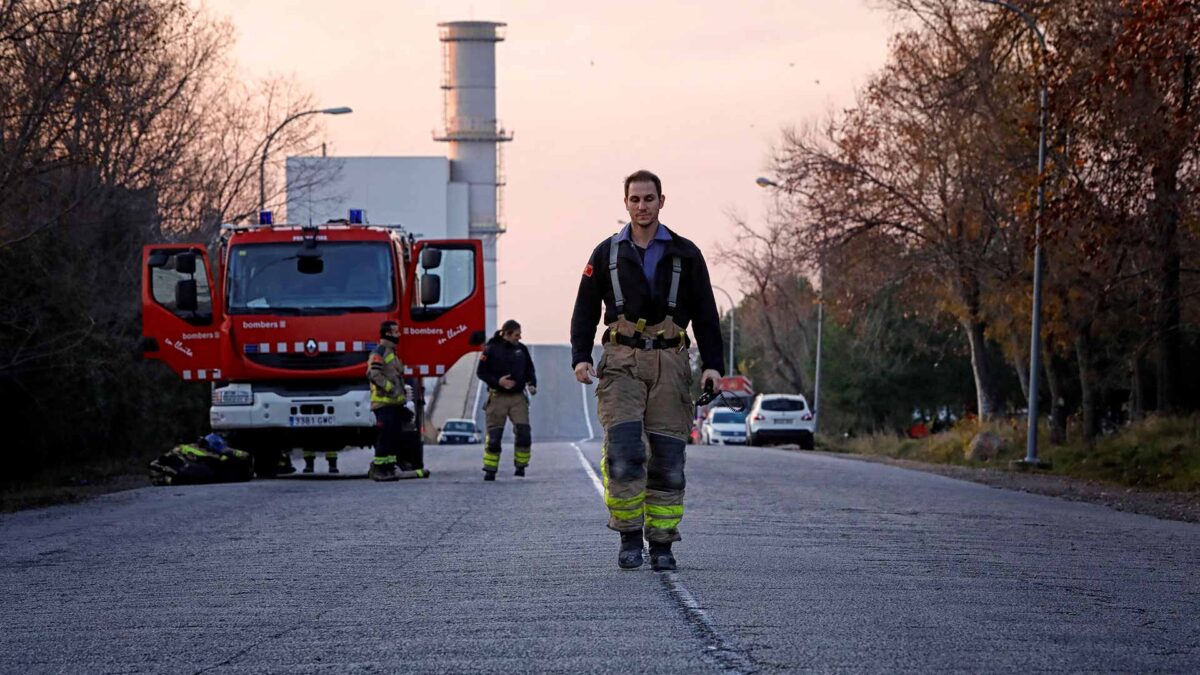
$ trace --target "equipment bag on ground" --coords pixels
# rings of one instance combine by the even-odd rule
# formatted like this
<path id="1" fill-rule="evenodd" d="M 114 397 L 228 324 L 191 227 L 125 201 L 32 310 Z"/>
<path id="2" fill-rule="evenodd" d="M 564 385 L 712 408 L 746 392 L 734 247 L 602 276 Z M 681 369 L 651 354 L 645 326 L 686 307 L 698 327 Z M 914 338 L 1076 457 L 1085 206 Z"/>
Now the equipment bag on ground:
<path id="1" fill-rule="evenodd" d="M 213 433 L 195 443 L 178 445 L 151 462 L 149 466 L 151 482 L 156 485 L 180 485 L 248 481 L 253 477 L 254 469 L 252 456 L 247 452 L 228 447 L 222 438 Z"/>

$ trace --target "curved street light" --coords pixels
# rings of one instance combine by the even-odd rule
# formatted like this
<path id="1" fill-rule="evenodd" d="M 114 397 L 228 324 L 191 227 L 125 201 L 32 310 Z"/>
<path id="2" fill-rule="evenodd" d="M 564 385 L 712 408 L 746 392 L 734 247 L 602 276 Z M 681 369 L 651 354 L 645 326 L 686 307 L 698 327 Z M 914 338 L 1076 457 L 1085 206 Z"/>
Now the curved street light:
<path id="1" fill-rule="evenodd" d="M 1039 129 L 1033 285 L 1029 382 L 1027 409 L 1027 453 L 1025 458 L 1013 463 L 1031 466 L 1045 466 L 1038 458 L 1038 385 L 1040 366 L 1040 336 L 1042 293 L 1042 252 L 1040 233 L 1044 210 L 1044 182 L 1046 147 L 1047 93 L 1045 66 L 1047 58 L 1047 48 L 1044 34 L 1032 17 L 1020 8 L 1002 0 L 977 0 L 984 3 L 999 6 L 1018 15 L 1038 39 L 1042 57 L 1039 66 L 1040 91 L 1039 96 Z"/>
<path id="2" fill-rule="evenodd" d="M 820 288 L 817 294 L 818 305 L 817 330 L 817 338 L 812 408 L 813 414 L 814 434 L 818 428 L 820 405 L 821 364 L 822 348 L 823 318 L 823 290 L 824 268 L 822 264 L 818 272 Z M 761 176 L 756 178 L 755 182 L 759 187 L 788 190 L 775 181 L 766 177 Z"/>
<path id="3" fill-rule="evenodd" d="M 735 367 L 734 356 L 735 352 L 734 345 L 736 325 L 735 320 L 735 312 L 736 306 L 730 294 L 722 288 L 713 285 L 711 289 L 722 292 L 730 303 L 731 324 L 730 333 L 729 356 L 729 361 L 727 371 L 732 374 Z"/>
<path id="4" fill-rule="evenodd" d="M 321 114 L 338 115 L 352 113 L 352 109 L 348 107 L 334 107 L 329 108 L 310 110 L 296 113 L 283 120 L 267 137 L 264 142 L 259 168 L 260 196 L 259 209 L 260 213 L 265 210 L 265 164 L 268 157 L 269 147 L 274 137 L 288 124 L 301 117 L 314 114 Z"/>

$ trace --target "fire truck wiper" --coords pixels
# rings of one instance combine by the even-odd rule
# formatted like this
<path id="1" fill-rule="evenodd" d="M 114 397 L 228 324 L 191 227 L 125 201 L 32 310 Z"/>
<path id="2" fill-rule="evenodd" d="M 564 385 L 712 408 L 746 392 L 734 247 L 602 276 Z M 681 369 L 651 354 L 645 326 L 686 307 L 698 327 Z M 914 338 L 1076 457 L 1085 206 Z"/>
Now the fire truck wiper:
<path id="1" fill-rule="evenodd" d="M 235 309 L 240 314 L 270 314 L 297 315 L 303 312 L 302 308 L 292 307 L 240 307 Z"/>

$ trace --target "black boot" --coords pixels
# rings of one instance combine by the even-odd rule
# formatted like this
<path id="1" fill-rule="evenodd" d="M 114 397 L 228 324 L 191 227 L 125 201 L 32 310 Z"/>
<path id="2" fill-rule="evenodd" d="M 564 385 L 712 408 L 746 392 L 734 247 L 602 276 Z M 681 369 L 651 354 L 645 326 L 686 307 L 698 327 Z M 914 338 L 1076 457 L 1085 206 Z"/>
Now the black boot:
<path id="1" fill-rule="evenodd" d="M 525 477 L 525 467 L 521 466 L 515 468 L 514 475 L 518 477 Z"/>
<path id="2" fill-rule="evenodd" d="M 621 532 L 621 544 L 618 556 L 618 564 L 621 569 L 637 569 L 641 567 L 643 563 L 643 542 L 641 530 L 632 532 Z"/>
<path id="3" fill-rule="evenodd" d="M 496 471 L 485 471 L 483 479 L 485 481 L 496 481 Z"/>
<path id="4" fill-rule="evenodd" d="M 340 473 L 338 466 L 338 457 L 332 457 L 327 459 L 328 465 L 328 473 L 332 474 L 336 474 Z"/>
<path id="5" fill-rule="evenodd" d="M 309 456 L 304 456 L 305 466 L 302 473 L 309 474 L 314 473 L 315 469 L 315 457 Z"/>
<path id="6" fill-rule="evenodd" d="M 392 463 L 377 464 L 373 463 L 369 469 L 367 477 L 375 481 L 386 482 L 396 481 L 400 478 L 396 471 L 396 465 Z"/>
<path id="7" fill-rule="evenodd" d="M 672 571 L 676 570 L 676 561 L 671 551 L 671 542 L 664 543 L 651 543 L 649 552 L 652 569 L 655 571 Z"/>

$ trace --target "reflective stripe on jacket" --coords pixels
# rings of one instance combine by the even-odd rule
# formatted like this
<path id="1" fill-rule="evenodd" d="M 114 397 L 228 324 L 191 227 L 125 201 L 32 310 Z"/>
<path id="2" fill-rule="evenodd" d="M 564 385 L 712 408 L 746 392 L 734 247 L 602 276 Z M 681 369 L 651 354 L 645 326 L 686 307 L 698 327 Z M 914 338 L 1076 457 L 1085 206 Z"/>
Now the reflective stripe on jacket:
<path id="1" fill-rule="evenodd" d="M 371 410 L 385 406 L 402 405 L 406 402 L 403 378 L 404 368 L 402 363 L 395 353 L 395 344 L 383 338 L 372 352 L 368 360 L 367 377 L 370 383 L 371 393 Z"/>

